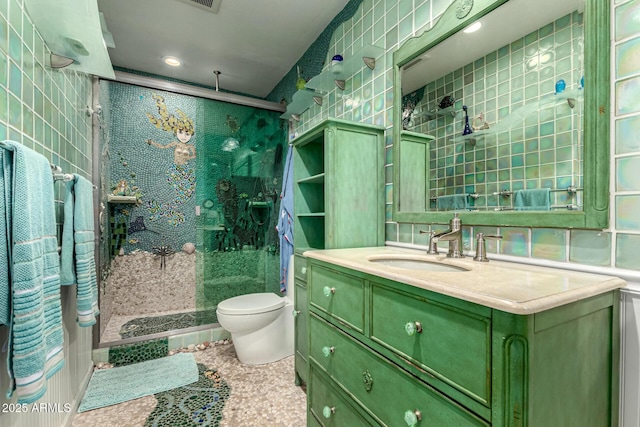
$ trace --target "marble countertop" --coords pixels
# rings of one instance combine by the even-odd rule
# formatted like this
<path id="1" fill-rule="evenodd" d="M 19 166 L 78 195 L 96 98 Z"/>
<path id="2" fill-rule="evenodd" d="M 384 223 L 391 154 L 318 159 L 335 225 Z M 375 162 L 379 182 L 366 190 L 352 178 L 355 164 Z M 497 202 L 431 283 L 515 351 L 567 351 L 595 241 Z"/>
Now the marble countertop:
<path id="1" fill-rule="evenodd" d="M 493 260 L 489 262 L 476 262 L 470 257 L 459 259 L 446 258 L 445 254 L 427 255 L 424 251 L 392 247 L 372 247 L 364 248 L 317 250 L 304 251 L 304 256 L 345 267 L 479 304 L 514 314 L 529 314 L 536 313 L 626 286 L 626 282 L 617 277 Z M 400 257 L 407 259 L 435 262 L 460 267 L 469 271 L 447 272 L 424 271 L 400 268 L 369 261 L 380 257 Z"/>

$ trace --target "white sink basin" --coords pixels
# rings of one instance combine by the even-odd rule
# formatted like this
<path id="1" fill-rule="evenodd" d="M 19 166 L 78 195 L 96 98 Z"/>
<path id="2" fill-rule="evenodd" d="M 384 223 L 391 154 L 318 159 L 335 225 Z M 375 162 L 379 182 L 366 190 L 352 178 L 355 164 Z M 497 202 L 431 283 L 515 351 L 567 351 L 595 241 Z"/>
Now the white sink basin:
<path id="1" fill-rule="evenodd" d="M 367 260 L 370 262 L 380 264 L 396 268 L 405 269 L 438 272 L 465 272 L 470 270 L 460 267 L 442 263 L 404 257 L 400 256 L 386 256 L 384 257 L 372 257 Z"/>

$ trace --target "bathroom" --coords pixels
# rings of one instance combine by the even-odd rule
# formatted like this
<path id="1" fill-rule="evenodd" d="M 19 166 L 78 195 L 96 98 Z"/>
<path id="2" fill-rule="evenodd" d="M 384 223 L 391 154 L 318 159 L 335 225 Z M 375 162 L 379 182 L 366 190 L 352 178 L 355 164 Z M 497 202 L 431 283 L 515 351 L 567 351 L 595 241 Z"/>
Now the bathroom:
<path id="1" fill-rule="evenodd" d="M 1 0 L 0 5 L 0 57 L 3 61 L 0 83 L 4 97 L 0 124 L 1 140 L 15 140 L 43 154 L 66 173 L 78 173 L 87 177 L 105 176 L 101 195 L 115 192 L 120 179 L 126 179 L 130 188 L 143 182 L 146 170 L 116 144 L 122 143 L 117 127 L 106 128 L 95 136 L 94 119 L 114 124 L 117 112 L 107 106 L 120 104 L 121 117 L 137 111 L 134 133 L 142 151 L 165 162 L 155 175 L 158 192 L 173 190 L 164 176 L 172 164 L 173 152 L 145 143 L 147 139 L 166 144 L 172 141 L 171 134 L 156 127 L 146 114 L 161 117 L 153 94 L 164 96 L 168 113 L 179 117 L 178 108 L 195 121 L 193 165 L 197 173 L 205 168 L 222 167 L 225 153 L 214 159 L 198 148 L 209 141 L 222 145 L 229 137 L 228 146 L 233 148 L 235 135 L 254 127 L 263 114 L 273 132 L 282 133 L 260 149 L 271 154 L 269 173 L 260 171 L 260 158 L 238 166 L 235 176 L 246 178 L 233 184 L 261 187 L 259 192 L 237 191 L 263 203 L 274 191 L 280 194 L 288 134 L 301 135 L 329 117 L 384 127 L 385 133 L 384 187 L 381 191 L 385 210 L 377 225 L 384 234 L 383 243 L 427 248 L 429 239 L 418 232 L 427 226 L 423 221 L 394 219 L 393 124 L 394 120 L 393 55 L 408 39 L 431 27 L 452 1 L 424 0 L 405 1 L 355 0 L 344 2 L 327 22 L 326 28 L 264 97 L 273 103 L 291 99 L 300 67 L 305 80 L 319 73 L 336 53 L 348 58 L 366 44 L 383 48 L 373 71 L 363 68 L 348 82 L 345 90 L 333 89 L 324 97 L 324 105 L 312 105 L 289 130 L 287 120 L 277 120 L 281 114 L 247 106 L 248 111 L 219 110 L 214 123 L 202 122 L 204 109 L 217 102 L 158 88 L 139 87 L 129 93 L 130 84 L 107 81 L 94 82 L 87 74 L 69 69 L 53 70 L 43 66 L 49 53 L 22 0 Z M 488 242 L 489 258 L 605 274 L 623 278 L 629 284 L 621 293 L 621 367 L 620 426 L 638 426 L 640 419 L 635 409 L 638 398 L 638 316 L 640 269 L 634 250 L 640 241 L 640 182 L 634 173 L 640 154 L 636 135 L 640 125 L 640 105 L 634 97 L 640 78 L 640 64 L 637 53 L 640 45 L 640 28 L 635 24 L 640 14 L 640 4 L 634 0 L 610 1 L 611 27 L 611 104 L 606 110 L 610 123 L 608 178 L 609 225 L 599 230 L 552 226 L 486 226 L 483 232 L 503 235 L 501 242 Z M 218 194 L 196 187 L 188 220 L 196 224 L 186 233 L 165 218 L 158 222 L 144 221 L 146 229 L 126 236 L 117 250 L 101 242 L 101 297 L 123 299 L 109 281 L 130 256 L 145 252 L 149 259 L 143 275 L 163 279 L 184 270 L 183 281 L 192 283 L 191 301 L 179 301 L 183 305 L 153 310 L 161 314 L 211 308 L 197 291 L 198 284 L 210 271 L 204 256 L 211 256 L 211 262 L 251 267 L 266 287 L 258 290 L 247 283 L 249 291 L 279 292 L 278 254 L 269 248 L 279 245 L 274 230 L 264 231 L 260 242 L 250 242 L 235 250 L 205 254 L 198 249 L 215 238 L 203 223 L 223 218 L 225 213 L 206 207 L 218 203 Z M 73 313 L 64 312 L 66 366 L 51 380 L 43 402 L 78 404 L 97 354 L 101 352 L 100 331 L 77 327 Z M 26 426 L 73 425 L 73 412 L 19 414 L 0 412 L 0 424 Z M 207 341 L 223 340 L 227 335 L 199 324 L 184 334 L 191 340 L 209 333 Z M 139 215 L 125 216 L 123 203 L 111 218 L 129 220 L 127 232 Z M 63 307 L 76 299 L 72 290 L 62 287 Z M 109 231 L 110 205 L 107 201 L 101 223 Z M 87 114 L 86 105 L 102 104 L 101 114 Z M 162 256 L 152 251 L 163 246 L 171 246 L 161 268 Z M 201 173 L 215 185 L 220 179 L 214 170 Z M 197 250 L 191 255 L 182 249 L 186 243 L 192 243 Z M 110 147 L 94 146 L 94 139 L 111 141 Z M 112 317 L 109 306 L 101 307 L 101 317 Z M 133 205 L 128 209 L 146 209 L 145 219 L 152 215 L 146 206 Z M 262 207 L 254 209 L 260 223 L 264 222 Z M 286 23 L 275 26 L 273 31 L 288 32 Z M 466 236 L 464 251 L 472 250 L 471 237 Z M 121 315 L 140 318 L 150 313 L 139 312 Z M 0 325 L 0 342 L 7 339 L 5 327 Z M 7 379 L 3 369 L 0 384 L 7 388 Z M 207 89 L 215 93 L 214 75 Z M 220 75 L 220 86 L 225 89 L 225 73 Z M 274 168 L 277 149 L 281 162 Z M 163 299 L 176 299 L 170 291 Z M 272 207 L 264 208 L 277 212 L 275 199 Z M 272 215 L 262 227 L 276 219 Z M 437 230 L 446 228 L 440 220 Z M 2 405 L 12 403 L 3 397 Z"/>

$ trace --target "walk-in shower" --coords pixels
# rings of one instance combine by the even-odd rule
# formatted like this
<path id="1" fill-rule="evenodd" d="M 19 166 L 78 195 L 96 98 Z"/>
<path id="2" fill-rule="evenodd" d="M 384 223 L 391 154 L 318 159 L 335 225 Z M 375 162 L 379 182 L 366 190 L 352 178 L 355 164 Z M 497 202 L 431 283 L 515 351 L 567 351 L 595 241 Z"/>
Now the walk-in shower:
<path id="1" fill-rule="evenodd" d="M 255 105 L 249 106 L 119 82 L 100 81 L 100 102 L 102 108 L 98 146 L 101 154 L 101 171 L 98 184 L 101 190 L 100 294 L 102 343 L 146 337 L 178 329 L 196 327 L 216 322 L 215 311 L 218 302 L 233 296 L 256 292 L 279 292 L 279 247 L 276 226 L 287 141 L 286 123 L 278 117 L 282 113 Z"/>

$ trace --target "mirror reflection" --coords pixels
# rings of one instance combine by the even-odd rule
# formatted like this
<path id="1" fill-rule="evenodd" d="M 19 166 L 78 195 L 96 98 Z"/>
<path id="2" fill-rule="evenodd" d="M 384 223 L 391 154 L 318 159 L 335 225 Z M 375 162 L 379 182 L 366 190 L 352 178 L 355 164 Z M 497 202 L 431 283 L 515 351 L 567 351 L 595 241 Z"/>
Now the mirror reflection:
<path id="1" fill-rule="evenodd" d="M 539 211 L 582 210 L 583 171 L 584 71 L 584 0 L 556 1 L 539 1 L 511 0 L 401 67 L 402 113 L 402 130 L 432 136 L 430 143 L 426 211 Z"/>

